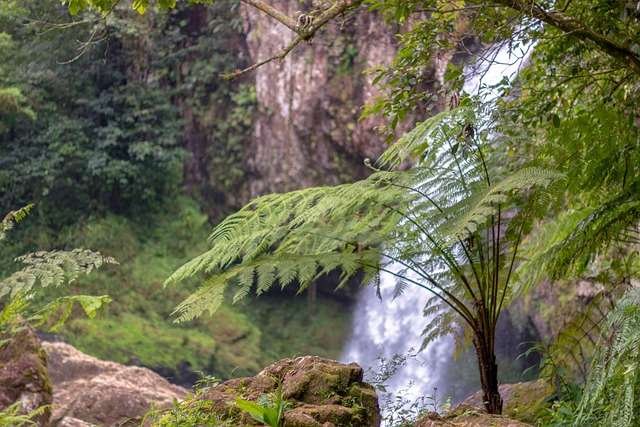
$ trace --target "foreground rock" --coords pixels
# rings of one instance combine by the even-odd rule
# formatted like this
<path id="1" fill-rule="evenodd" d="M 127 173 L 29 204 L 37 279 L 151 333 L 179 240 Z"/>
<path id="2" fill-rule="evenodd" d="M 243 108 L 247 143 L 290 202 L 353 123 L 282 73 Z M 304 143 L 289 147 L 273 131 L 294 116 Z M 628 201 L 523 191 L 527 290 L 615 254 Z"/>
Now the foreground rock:
<path id="1" fill-rule="evenodd" d="M 26 326 L 20 329 L 12 338 L 0 337 L 0 342 L 6 340 L 4 344 L 0 344 L 0 410 L 9 406 L 15 402 L 19 402 L 22 412 L 26 414 L 44 405 L 52 403 L 52 391 L 47 372 L 47 361 L 46 356 L 34 331 Z M 33 420 L 40 424 L 47 424 L 51 412 L 45 410 L 41 415 Z"/>
<path id="2" fill-rule="evenodd" d="M 499 390 L 503 400 L 503 415 L 527 422 L 535 422 L 541 412 L 547 404 L 547 400 L 554 394 L 554 388 L 542 379 L 534 381 L 500 385 Z M 460 406 L 472 407 L 478 410 L 484 410 L 482 398 L 482 392 L 478 391 L 461 402 Z"/>
<path id="3" fill-rule="evenodd" d="M 373 387 L 363 382 L 363 369 L 356 364 L 342 364 L 338 362 L 313 356 L 306 356 L 290 359 L 284 359 L 269 366 L 254 377 L 232 379 L 209 389 L 198 398 L 210 401 L 213 411 L 240 426 L 249 426 L 258 425 L 245 414 L 241 413 L 233 403 L 237 397 L 249 400 L 256 401 L 263 396 L 274 392 L 281 384 L 284 397 L 290 404 L 290 409 L 285 413 L 284 427 L 328 427 L 351 426 L 376 427 L 380 425 L 380 413 L 377 396 Z"/>
<path id="4" fill-rule="evenodd" d="M 484 409 L 481 390 L 475 393 L 464 400 L 450 412 L 444 415 L 433 413 L 427 414 L 416 423 L 414 427 L 441 427 L 448 426 L 471 427 L 514 427 L 531 426 L 527 422 L 535 423 L 536 419 L 547 404 L 547 400 L 553 395 L 553 387 L 543 380 L 500 385 L 499 389 L 503 400 L 503 416 L 489 415 Z"/>
<path id="5" fill-rule="evenodd" d="M 434 413 L 428 414 L 418 420 L 414 427 L 448 427 L 452 426 L 461 427 L 527 427 L 532 425 L 503 416 L 490 415 L 470 407 L 459 406 L 457 409 L 446 415 L 442 416 Z"/>
<path id="6" fill-rule="evenodd" d="M 54 425 L 69 427 L 77 427 L 95 424 L 102 426 L 122 425 L 129 422 L 137 426 L 140 418 L 152 407 L 162 408 L 170 406 L 174 399 L 182 399 L 185 395 L 187 390 L 171 384 L 155 373 L 145 368 L 124 366 L 118 363 L 103 361 L 82 353 L 70 345 L 59 342 L 44 342 L 43 346 L 47 354 L 50 378 L 53 384 L 53 413 L 51 419 Z"/>

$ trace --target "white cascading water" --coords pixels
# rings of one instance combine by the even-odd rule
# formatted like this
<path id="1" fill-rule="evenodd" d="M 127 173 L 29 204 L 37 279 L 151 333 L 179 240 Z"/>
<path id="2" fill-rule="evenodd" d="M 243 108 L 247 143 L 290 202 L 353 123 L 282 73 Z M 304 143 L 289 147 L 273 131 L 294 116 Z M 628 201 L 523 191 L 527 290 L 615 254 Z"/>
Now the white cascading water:
<path id="1" fill-rule="evenodd" d="M 380 278 L 381 299 L 377 296 L 374 287 L 369 286 L 361 290 L 358 296 L 354 313 L 352 334 L 344 349 L 341 360 L 345 362 L 356 362 L 369 372 L 375 372 L 379 367 L 379 358 L 389 360 L 396 355 L 405 355 L 416 352 L 422 345 L 421 333 L 425 325 L 430 319 L 423 317 L 423 309 L 430 295 L 423 289 L 411 288 L 401 296 L 393 300 L 393 291 L 396 279 L 393 275 L 383 272 Z M 386 391 L 392 395 L 400 395 L 408 401 L 414 401 L 421 397 L 434 395 L 434 389 L 447 390 L 446 384 L 441 384 L 441 374 L 453 354 L 453 338 L 443 337 L 429 344 L 425 350 L 413 357 L 408 357 L 406 361 L 386 383 Z M 491 54 L 465 70 L 468 77 L 463 90 L 471 95 L 481 94 L 485 102 L 493 100 L 498 96 L 497 90 L 490 88 L 506 77 L 510 80 L 516 75 L 532 46 L 529 44 L 519 47 L 517 55 L 506 46 L 496 49 L 495 53 Z M 439 401 L 443 401 L 443 396 L 437 396 Z"/>

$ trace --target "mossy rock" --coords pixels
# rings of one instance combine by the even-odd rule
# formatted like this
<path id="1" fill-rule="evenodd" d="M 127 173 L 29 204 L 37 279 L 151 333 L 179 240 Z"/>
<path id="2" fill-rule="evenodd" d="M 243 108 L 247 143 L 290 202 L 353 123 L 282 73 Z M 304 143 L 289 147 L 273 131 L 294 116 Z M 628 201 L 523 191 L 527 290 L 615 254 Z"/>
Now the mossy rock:
<path id="1" fill-rule="evenodd" d="M 25 325 L 20 327 L 10 335 L 0 336 L 0 373 L 0 411 L 16 402 L 20 403 L 21 411 L 26 414 L 45 405 L 50 405 L 52 401 L 52 388 L 47 369 L 47 360 L 46 355 L 34 330 Z M 34 420 L 39 425 L 47 425 L 50 417 L 50 411 L 46 410 Z"/>
<path id="2" fill-rule="evenodd" d="M 464 406 L 459 406 L 454 411 L 442 416 L 436 413 L 429 413 L 420 418 L 416 423 L 414 427 L 447 427 L 451 426 L 462 427 L 530 427 L 531 425 L 505 416 L 497 415 L 491 415 L 472 407 Z"/>
<path id="3" fill-rule="evenodd" d="M 503 400 L 503 414 L 509 417 L 526 422 L 535 422 L 541 413 L 548 405 L 548 401 L 554 392 L 554 388 L 544 380 L 538 379 L 539 380 L 509 384 L 504 384 L 500 385 L 499 390 Z M 484 410 L 482 399 L 482 392 L 478 391 L 464 400 L 460 405 L 472 407 L 480 410 Z"/>
<path id="4" fill-rule="evenodd" d="M 274 392 L 281 386 L 283 394 L 289 405 L 284 418 L 284 427 L 329 427 L 333 426 L 378 427 L 381 420 L 377 396 L 373 387 L 363 382 L 363 369 L 356 364 L 343 364 L 335 361 L 314 356 L 283 359 L 269 366 L 253 377 L 233 379 L 210 388 L 188 401 L 182 404 L 185 409 L 194 407 L 194 401 L 206 401 L 209 409 L 217 419 L 232 420 L 237 426 L 251 426 L 258 425 L 247 415 L 240 412 L 234 405 L 235 398 L 257 401 L 264 396 Z"/>

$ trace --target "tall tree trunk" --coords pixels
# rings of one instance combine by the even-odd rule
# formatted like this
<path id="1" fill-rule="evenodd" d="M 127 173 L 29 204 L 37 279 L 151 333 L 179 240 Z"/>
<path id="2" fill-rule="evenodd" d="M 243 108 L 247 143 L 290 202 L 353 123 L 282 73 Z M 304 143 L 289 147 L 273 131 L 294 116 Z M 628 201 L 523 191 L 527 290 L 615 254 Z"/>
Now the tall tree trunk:
<path id="1" fill-rule="evenodd" d="M 483 391 L 483 400 L 486 409 L 489 414 L 501 414 L 502 410 L 503 402 L 499 392 L 498 381 L 498 369 L 494 349 L 494 339 L 488 340 L 484 337 L 474 337 L 474 344 L 478 361 L 482 391 Z"/>

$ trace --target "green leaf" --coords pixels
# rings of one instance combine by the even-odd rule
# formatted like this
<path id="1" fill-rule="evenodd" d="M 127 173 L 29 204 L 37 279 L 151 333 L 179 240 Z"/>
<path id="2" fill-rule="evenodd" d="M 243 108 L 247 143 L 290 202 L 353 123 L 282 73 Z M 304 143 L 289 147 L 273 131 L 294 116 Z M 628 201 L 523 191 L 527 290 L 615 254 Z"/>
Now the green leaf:
<path id="1" fill-rule="evenodd" d="M 133 0 L 132 5 L 132 9 L 139 13 L 141 15 L 145 13 L 149 5 L 149 0 Z"/>
<path id="2" fill-rule="evenodd" d="M 46 305 L 35 314 L 29 318 L 30 322 L 36 326 L 43 327 L 52 332 L 58 332 L 72 314 L 73 309 L 76 304 L 80 306 L 87 317 L 94 318 L 98 311 L 111 301 L 111 298 L 105 295 L 101 296 L 75 295 L 77 296 L 69 296 L 58 298 Z"/>
<path id="3" fill-rule="evenodd" d="M 235 405 L 241 410 L 248 413 L 253 419 L 263 424 L 267 424 L 265 417 L 265 408 L 257 403 L 255 402 L 239 398 L 235 399 Z"/>

